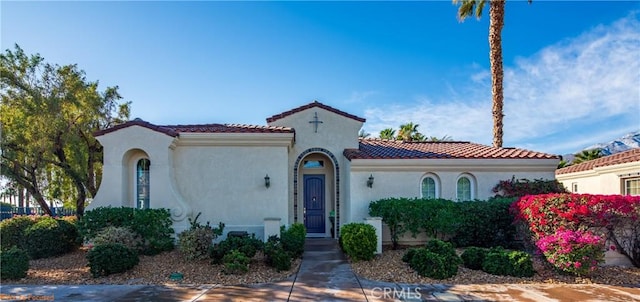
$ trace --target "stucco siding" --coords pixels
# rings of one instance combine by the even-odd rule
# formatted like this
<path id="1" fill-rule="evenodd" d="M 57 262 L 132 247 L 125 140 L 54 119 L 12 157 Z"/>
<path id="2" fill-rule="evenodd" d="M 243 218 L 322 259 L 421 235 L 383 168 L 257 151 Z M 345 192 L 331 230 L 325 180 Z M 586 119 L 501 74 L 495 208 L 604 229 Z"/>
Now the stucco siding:
<path id="1" fill-rule="evenodd" d="M 577 191 L 572 193 L 591 194 L 625 194 L 622 182 L 625 178 L 630 177 L 637 178 L 640 174 L 640 162 L 632 162 L 630 163 L 601 167 L 590 170 L 572 173 L 560 174 L 555 177 L 569 190 L 573 192 L 574 184 L 577 184 Z"/>

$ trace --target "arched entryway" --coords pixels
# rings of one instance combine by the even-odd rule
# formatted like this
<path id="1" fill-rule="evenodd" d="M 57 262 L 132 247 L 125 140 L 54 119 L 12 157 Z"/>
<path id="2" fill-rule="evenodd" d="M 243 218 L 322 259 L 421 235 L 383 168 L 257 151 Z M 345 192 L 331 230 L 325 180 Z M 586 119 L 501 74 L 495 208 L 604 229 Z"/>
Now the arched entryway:
<path id="1" fill-rule="evenodd" d="M 319 148 L 306 150 L 306 151 L 300 154 L 294 166 L 294 221 L 303 223 L 307 229 L 307 233 L 308 237 L 337 237 L 339 229 L 339 200 L 338 196 L 339 180 L 339 168 L 335 157 L 327 150 Z"/>

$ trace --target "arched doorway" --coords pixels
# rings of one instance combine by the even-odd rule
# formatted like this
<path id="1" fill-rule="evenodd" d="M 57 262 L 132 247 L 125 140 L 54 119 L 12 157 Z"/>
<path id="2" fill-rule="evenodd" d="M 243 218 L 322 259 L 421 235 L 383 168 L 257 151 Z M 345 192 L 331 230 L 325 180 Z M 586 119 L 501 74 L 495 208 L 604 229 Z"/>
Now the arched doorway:
<path id="1" fill-rule="evenodd" d="M 298 158 L 294 167 L 294 221 L 304 223 L 307 230 L 307 237 L 336 237 L 339 226 L 338 190 L 339 186 L 338 167 L 334 157 L 329 151 L 322 149 L 311 149 L 302 153 Z"/>

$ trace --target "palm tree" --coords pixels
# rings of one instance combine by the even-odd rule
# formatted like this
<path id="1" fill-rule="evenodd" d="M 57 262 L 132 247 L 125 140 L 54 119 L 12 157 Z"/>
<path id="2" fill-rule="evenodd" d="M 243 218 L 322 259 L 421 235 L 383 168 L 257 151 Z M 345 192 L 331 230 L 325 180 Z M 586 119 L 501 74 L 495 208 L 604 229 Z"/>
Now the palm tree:
<path id="1" fill-rule="evenodd" d="M 363 129 L 361 129 L 358 135 L 361 138 L 366 138 L 370 136 L 370 133 L 365 132 L 365 130 Z"/>
<path id="2" fill-rule="evenodd" d="M 602 149 L 599 149 L 595 148 L 597 149 L 584 150 L 579 153 L 575 154 L 575 158 L 573 160 L 572 164 L 576 164 L 595 159 L 599 158 L 603 156 Z"/>
<path id="3" fill-rule="evenodd" d="M 380 132 L 379 137 L 382 139 L 386 139 L 393 140 L 395 137 L 395 130 L 394 130 L 391 128 L 387 128 L 385 129 L 384 129 Z"/>
<path id="4" fill-rule="evenodd" d="M 401 125 L 398 134 L 397 139 L 405 141 L 411 141 L 415 139 L 413 138 L 418 138 L 420 134 L 417 130 L 418 124 L 414 124 L 413 122 L 409 122 L 409 123 Z"/>
<path id="5" fill-rule="evenodd" d="M 450 141 L 453 141 L 452 137 L 448 135 L 446 135 L 441 138 L 440 138 L 433 136 L 432 136 L 425 140 L 427 141 L 436 142 Z"/>
<path id="6" fill-rule="evenodd" d="M 489 33 L 490 65 L 492 77 L 492 100 L 493 130 L 493 147 L 502 147 L 503 141 L 503 65 L 501 33 L 504 25 L 504 16 L 505 0 L 453 0 L 454 5 L 460 3 L 458 14 L 458 18 L 461 22 L 468 17 L 474 15 L 478 18 L 482 16 L 482 11 L 486 3 L 489 2 L 489 12 L 490 16 Z"/>

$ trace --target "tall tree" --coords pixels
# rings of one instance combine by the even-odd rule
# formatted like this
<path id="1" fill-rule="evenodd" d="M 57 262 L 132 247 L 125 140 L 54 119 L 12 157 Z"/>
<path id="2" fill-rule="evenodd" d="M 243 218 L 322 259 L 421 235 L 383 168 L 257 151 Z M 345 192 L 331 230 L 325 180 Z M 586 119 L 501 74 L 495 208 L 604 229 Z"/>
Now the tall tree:
<path id="1" fill-rule="evenodd" d="M 453 0 L 453 4 L 460 4 L 458 11 L 458 18 L 461 22 L 468 17 L 475 16 L 479 19 L 481 15 L 486 2 L 489 2 L 489 12 L 490 16 L 489 33 L 489 54 L 492 79 L 492 105 L 493 127 L 493 147 L 502 147 L 503 143 L 503 70 L 502 41 L 501 33 L 504 25 L 504 16 L 505 0 Z"/>
<path id="2" fill-rule="evenodd" d="M 129 118 L 130 102 L 118 103 L 121 98 L 116 87 L 108 87 L 102 92 L 98 90 L 98 82 L 87 81 L 84 72 L 75 65 L 60 66 L 46 63 L 40 55 L 28 55 L 16 44 L 14 50 L 7 49 L 0 57 L 0 123 L 3 133 L 1 142 L 2 152 L 1 160 L 2 174 L 17 183 L 27 191 L 47 214 L 52 214 L 45 198 L 57 198 L 63 201 L 71 201 L 75 206 L 78 216 L 82 216 L 87 198 L 95 196 L 99 185 L 102 165 L 102 147 L 91 133 L 124 121 Z"/>
<path id="3" fill-rule="evenodd" d="M 575 154 L 575 156 L 572 162 L 572 164 L 576 164 L 595 159 L 599 158 L 603 156 L 602 149 L 595 148 L 597 149 L 584 150 L 579 153 Z"/>
<path id="4" fill-rule="evenodd" d="M 382 139 L 386 139 L 391 140 L 395 139 L 395 130 L 391 128 L 388 128 L 384 129 L 380 132 L 379 137 Z"/>
<path id="5" fill-rule="evenodd" d="M 400 125 L 400 130 L 399 128 L 397 139 L 405 141 L 419 141 L 424 140 L 424 135 L 421 134 L 417 129 L 419 125 L 412 122 L 408 122 L 410 123 Z"/>

